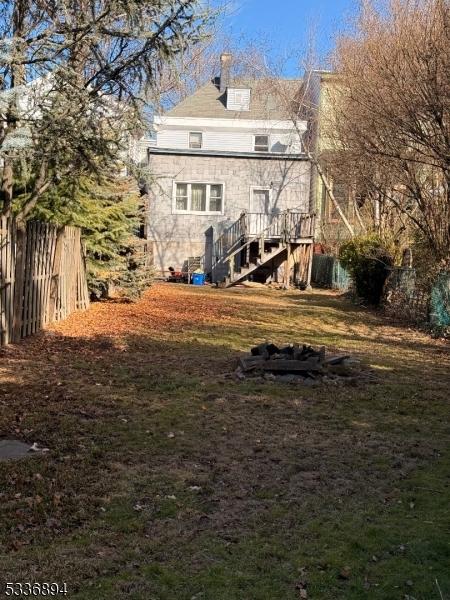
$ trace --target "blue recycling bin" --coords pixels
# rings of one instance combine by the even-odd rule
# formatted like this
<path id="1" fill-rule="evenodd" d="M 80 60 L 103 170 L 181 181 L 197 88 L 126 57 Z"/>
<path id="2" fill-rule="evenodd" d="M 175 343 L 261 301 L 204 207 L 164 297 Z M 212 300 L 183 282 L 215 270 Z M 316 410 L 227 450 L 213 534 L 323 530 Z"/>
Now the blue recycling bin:
<path id="1" fill-rule="evenodd" d="M 197 286 L 201 286 L 205 284 L 205 277 L 206 277 L 204 273 L 194 273 L 192 276 L 192 284 Z"/>

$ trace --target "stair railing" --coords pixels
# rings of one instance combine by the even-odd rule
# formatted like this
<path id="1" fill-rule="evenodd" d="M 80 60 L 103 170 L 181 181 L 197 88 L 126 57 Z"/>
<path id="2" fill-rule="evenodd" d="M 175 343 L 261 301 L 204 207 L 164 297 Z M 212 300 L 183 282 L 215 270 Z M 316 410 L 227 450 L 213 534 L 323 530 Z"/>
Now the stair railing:
<path id="1" fill-rule="evenodd" d="M 245 214 L 244 212 L 240 215 L 239 219 L 229 226 L 215 242 L 213 250 L 213 255 L 216 261 L 217 262 L 224 258 L 235 245 L 240 242 L 240 240 L 246 236 L 247 230 Z"/>
<path id="2" fill-rule="evenodd" d="M 270 232 L 274 226 L 275 222 L 278 226 L 278 221 L 283 221 L 284 217 L 284 213 L 278 213 L 280 214 L 274 215 L 275 219 L 264 229 L 257 234 L 252 235 L 248 236 L 245 242 L 231 252 L 226 255 L 223 259 L 224 262 L 228 262 L 238 254 L 250 246 L 251 242 L 252 243 L 258 240 L 259 244 L 260 255 L 264 253 L 264 242 L 266 239 L 271 237 Z"/>
<path id="3" fill-rule="evenodd" d="M 238 255 L 245 251 L 244 263 L 248 259 L 250 246 L 253 242 L 258 241 L 260 257 L 264 254 L 264 245 L 266 240 L 272 238 L 279 238 L 282 244 L 287 244 L 291 238 L 311 238 L 314 234 L 315 214 L 293 211 L 289 209 L 270 216 L 270 223 L 260 231 L 252 232 L 248 224 L 254 215 L 262 215 L 262 213 L 242 213 L 237 221 L 227 228 L 214 244 L 214 260 L 213 269 L 228 263 L 230 277 L 233 277 L 234 273 L 240 266 L 237 262 Z"/>

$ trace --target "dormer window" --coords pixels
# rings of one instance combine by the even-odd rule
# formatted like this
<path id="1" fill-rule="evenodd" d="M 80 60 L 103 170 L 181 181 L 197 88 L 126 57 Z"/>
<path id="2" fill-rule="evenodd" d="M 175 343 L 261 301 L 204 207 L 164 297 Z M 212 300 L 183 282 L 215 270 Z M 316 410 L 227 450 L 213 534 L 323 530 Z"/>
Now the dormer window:
<path id="1" fill-rule="evenodd" d="M 249 88 L 227 88 L 227 109 L 237 111 L 250 111 L 250 100 L 251 94 Z"/>
<path id="2" fill-rule="evenodd" d="M 255 135 L 254 138 L 254 151 L 257 152 L 268 152 L 269 150 L 269 136 L 267 135 Z"/>
<path id="3" fill-rule="evenodd" d="M 189 148 L 192 149 L 201 149 L 202 147 L 202 137 L 203 137 L 201 132 L 190 132 L 189 135 Z"/>

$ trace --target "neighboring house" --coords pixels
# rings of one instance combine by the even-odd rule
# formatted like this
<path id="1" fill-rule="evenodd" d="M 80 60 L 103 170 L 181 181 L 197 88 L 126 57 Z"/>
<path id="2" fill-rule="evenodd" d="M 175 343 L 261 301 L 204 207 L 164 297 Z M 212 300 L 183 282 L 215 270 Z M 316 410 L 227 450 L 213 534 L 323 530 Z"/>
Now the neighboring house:
<path id="1" fill-rule="evenodd" d="M 0 135 L 0 169 L 3 165 L 2 152 L 8 152 L 12 150 L 23 150 L 33 145 L 32 130 L 32 125 L 42 119 L 42 108 L 46 105 L 50 107 L 60 84 L 51 72 L 14 88 L 0 91 L 0 134 L 6 129 L 7 113 L 11 104 L 15 103 L 20 120 L 18 124 L 9 130 L 4 138 Z M 123 163 L 119 168 L 120 174 L 125 176 L 128 172 L 127 166 L 130 161 L 137 165 L 147 163 L 147 148 L 157 142 L 148 135 L 137 132 L 134 136 L 125 131 L 122 140 L 124 149 L 119 152 L 119 161 Z M 98 101 L 93 108 L 100 124 L 105 115 L 109 117 L 116 116 L 116 123 L 120 123 L 127 108 L 113 97 L 105 94 L 98 97 Z"/>
<path id="2" fill-rule="evenodd" d="M 139 167 L 146 166 L 148 162 L 148 148 L 156 146 L 156 139 L 151 136 L 150 132 L 143 134 L 138 132 L 135 136 L 130 136 L 128 143 L 128 147 L 124 154 L 125 160 L 131 160 L 134 165 Z"/>
<path id="3" fill-rule="evenodd" d="M 306 94 L 306 104 L 305 117 L 309 123 L 309 129 L 308 142 L 310 151 L 321 164 L 325 175 L 335 197 L 349 222 L 355 224 L 356 219 L 355 208 L 355 198 L 351 191 L 343 180 L 339 179 L 335 168 L 333 177 L 327 165 L 333 153 L 337 151 L 336 144 L 333 134 L 335 113 L 334 108 L 338 98 L 339 75 L 328 71 L 314 70 L 306 74 L 305 78 Z M 317 215 L 315 235 L 318 241 L 327 241 L 331 243 L 338 243 L 347 238 L 349 234 L 334 206 L 316 167 L 311 165 L 310 203 Z"/>
<path id="4" fill-rule="evenodd" d="M 40 103 L 44 102 L 46 98 L 51 92 L 53 88 L 53 79 L 50 73 L 24 84 L 8 89 L 0 90 L 0 118 L 2 131 L 0 149 L 0 167 L 3 167 L 3 160 L 2 153 L 14 151 L 22 151 L 31 146 L 33 142 L 30 124 L 41 118 Z M 14 123 L 14 127 L 8 127 L 7 120 L 7 114 L 11 107 L 15 107 L 18 115 L 22 120 Z"/>
<path id="5" fill-rule="evenodd" d="M 299 234 L 300 214 L 310 213 L 309 185 L 310 179 L 310 165 L 303 151 L 301 136 L 308 126 L 304 120 L 294 124 L 275 92 L 281 86 L 295 97 L 301 82 L 292 80 L 232 80 L 230 76 L 232 55 L 222 54 L 220 77 L 208 83 L 163 116 L 155 117 L 156 145 L 148 149 L 148 160 L 152 181 L 149 190 L 147 237 L 153 244 L 155 269 L 161 274 L 167 274 L 170 266 L 179 271 L 185 269 L 190 258 L 201 260 L 206 271 L 216 280 L 232 275 L 233 282 L 257 273 L 256 264 L 241 261 L 239 277 L 234 269 L 237 256 L 225 257 L 226 253 L 234 252 L 242 243 L 242 253 L 248 249 L 250 261 L 269 262 L 267 243 L 256 256 L 252 244 L 266 229 L 268 244 L 270 240 L 268 228 L 273 224 L 279 227 L 287 209 L 294 212 Z M 272 261 L 274 267 L 264 277 L 277 278 L 278 261 Z M 272 247 L 272 252 L 282 255 L 281 241 L 278 248 Z M 280 241 L 280 229 L 273 236 Z M 239 219 L 244 212 L 245 220 Z"/>

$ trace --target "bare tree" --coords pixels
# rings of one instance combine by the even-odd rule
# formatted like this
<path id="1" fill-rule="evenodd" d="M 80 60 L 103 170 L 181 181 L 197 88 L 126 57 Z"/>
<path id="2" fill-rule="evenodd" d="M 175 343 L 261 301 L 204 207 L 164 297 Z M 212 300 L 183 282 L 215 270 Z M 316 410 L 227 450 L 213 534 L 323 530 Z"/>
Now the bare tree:
<path id="1" fill-rule="evenodd" d="M 373 201 L 375 224 L 379 226 L 383 215 L 394 211 L 403 216 L 404 228 L 408 221 L 428 246 L 435 259 L 446 259 L 450 251 L 450 6 L 446 0 L 394 0 L 377 6 L 370 0 L 363 3 L 354 34 L 340 37 L 336 53 L 336 66 L 341 82 L 334 107 L 334 139 L 337 147 L 341 150 L 339 167 L 345 171 Z"/>
<path id="2" fill-rule="evenodd" d="M 171 69 L 162 69 L 153 82 L 152 86 L 147 90 L 145 99 L 151 114 L 155 112 L 161 113 L 171 109 L 184 99 L 192 94 L 203 85 L 217 77 L 219 66 L 219 56 L 225 51 L 231 53 L 233 57 L 231 72 L 233 78 L 248 79 L 259 79 L 268 75 L 268 69 L 265 59 L 266 52 L 264 42 L 249 41 L 244 39 L 235 38 L 221 31 L 220 25 L 223 22 L 219 20 L 215 25 L 214 31 L 202 42 L 189 47 L 178 55 L 174 61 Z"/>
<path id="3" fill-rule="evenodd" d="M 311 167 L 320 179 L 343 225 L 351 237 L 355 236 L 355 229 L 335 195 L 328 168 L 319 143 L 319 136 L 324 135 L 323 118 L 320 109 L 320 102 L 317 85 L 317 71 L 312 67 L 314 60 L 312 56 L 307 55 L 299 61 L 299 69 L 304 72 L 295 80 L 284 80 L 279 74 L 282 68 L 275 72 L 272 70 L 266 77 L 264 81 L 266 93 L 272 95 L 282 108 L 286 118 L 292 122 L 292 142 L 290 151 L 294 153 L 303 152 L 308 156 Z M 305 121 L 309 124 L 306 133 L 303 125 Z"/>

